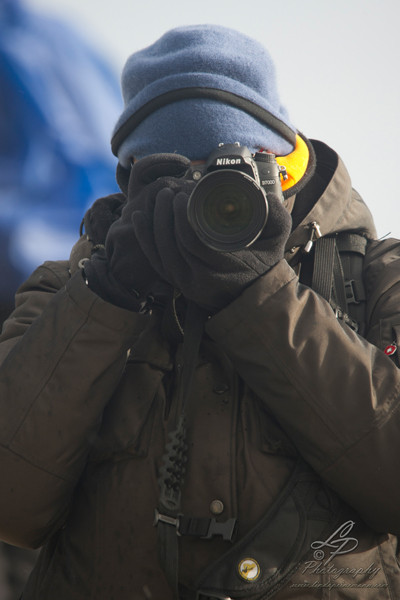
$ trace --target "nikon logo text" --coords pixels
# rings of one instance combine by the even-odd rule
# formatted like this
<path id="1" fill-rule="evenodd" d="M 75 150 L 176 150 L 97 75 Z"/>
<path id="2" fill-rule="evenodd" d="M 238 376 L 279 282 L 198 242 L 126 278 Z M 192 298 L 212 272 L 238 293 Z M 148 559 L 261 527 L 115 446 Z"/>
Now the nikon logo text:
<path id="1" fill-rule="evenodd" d="M 231 158 L 219 158 L 216 160 L 216 164 L 217 166 L 222 165 L 229 165 L 240 164 L 241 162 L 241 158 L 229 159 Z"/>

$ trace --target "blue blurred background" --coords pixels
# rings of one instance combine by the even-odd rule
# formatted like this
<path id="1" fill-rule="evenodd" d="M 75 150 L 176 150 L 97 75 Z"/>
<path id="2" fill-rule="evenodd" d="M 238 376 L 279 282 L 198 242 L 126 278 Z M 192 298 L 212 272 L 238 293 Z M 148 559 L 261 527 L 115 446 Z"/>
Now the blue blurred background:
<path id="1" fill-rule="evenodd" d="M 70 249 L 78 237 L 80 223 L 85 210 L 96 198 L 116 190 L 115 173 L 116 162 L 109 149 L 110 132 L 121 110 L 121 102 L 117 75 L 99 51 L 94 49 L 74 28 L 62 20 L 31 11 L 19 0 L 0 0 L 0 271 L 1 275 L 0 306 L 10 306 L 16 286 L 31 273 L 34 268 L 46 259 L 68 258 Z"/>

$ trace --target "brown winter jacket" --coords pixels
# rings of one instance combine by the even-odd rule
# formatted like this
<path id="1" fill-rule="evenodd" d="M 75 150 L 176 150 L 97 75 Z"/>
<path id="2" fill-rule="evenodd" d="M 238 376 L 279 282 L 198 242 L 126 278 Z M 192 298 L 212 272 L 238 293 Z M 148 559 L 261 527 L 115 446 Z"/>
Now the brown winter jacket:
<path id="1" fill-rule="evenodd" d="M 382 350 L 400 337 L 400 241 L 377 242 L 369 211 L 352 188 L 346 169 L 334 152 L 316 142 L 318 170 L 332 173 L 320 198 L 289 238 L 286 257 L 207 323 L 189 405 L 189 441 L 187 471 L 182 498 L 182 514 L 198 518 L 237 519 L 236 542 L 183 536 L 179 538 L 181 597 L 196 598 L 191 590 L 204 590 L 204 598 L 289 599 L 387 599 L 400 598 L 400 570 L 397 560 L 397 537 L 400 533 L 400 414 L 400 376 L 396 354 L 388 358 Z M 138 315 L 104 302 L 86 286 L 77 262 L 90 254 L 90 244 L 82 237 L 67 261 L 49 262 L 38 268 L 17 294 L 16 309 L 5 324 L 1 339 L 0 398 L 0 537 L 9 543 L 29 547 L 43 546 L 41 556 L 24 593 L 23 600 L 169 600 L 173 597 L 157 560 L 157 528 L 152 526 L 159 493 L 157 479 L 167 431 L 177 415 L 176 385 L 182 365 L 182 346 L 163 335 L 165 315 L 155 311 L 150 315 Z M 363 232 L 370 240 L 363 271 L 367 293 L 367 329 L 365 339 L 337 319 L 328 303 L 298 280 L 298 259 L 309 238 L 311 222 L 318 222 L 323 235 L 347 230 Z"/>

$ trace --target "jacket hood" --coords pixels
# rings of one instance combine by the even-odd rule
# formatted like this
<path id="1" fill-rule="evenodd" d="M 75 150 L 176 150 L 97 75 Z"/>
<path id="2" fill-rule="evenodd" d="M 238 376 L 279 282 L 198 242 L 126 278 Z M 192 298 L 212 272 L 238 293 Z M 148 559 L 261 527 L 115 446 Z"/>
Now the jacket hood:
<path id="1" fill-rule="evenodd" d="M 288 240 L 286 248 L 288 261 L 292 262 L 293 256 L 309 242 L 317 225 L 322 236 L 330 235 L 346 231 L 358 232 L 371 239 L 375 239 L 377 235 L 375 226 L 371 212 L 357 192 L 353 189 L 349 174 L 343 162 L 336 152 L 322 142 L 315 140 L 310 140 L 315 153 L 316 164 L 314 175 L 296 195 L 288 199 L 289 204 L 301 209 L 302 205 L 306 206 L 311 203 L 313 186 L 315 191 L 315 181 L 318 180 L 319 195 L 308 212 L 294 228 Z"/>

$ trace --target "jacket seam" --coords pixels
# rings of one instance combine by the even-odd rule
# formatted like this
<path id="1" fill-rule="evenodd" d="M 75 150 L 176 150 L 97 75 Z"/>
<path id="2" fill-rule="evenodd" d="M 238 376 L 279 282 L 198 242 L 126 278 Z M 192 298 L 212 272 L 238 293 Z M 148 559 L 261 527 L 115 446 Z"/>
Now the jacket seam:
<path id="1" fill-rule="evenodd" d="M 229 324 L 222 322 L 221 325 L 217 325 L 217 330 L 224 338 L 233 331 L 236 331 L 239 326 L 247 327 L 247 316 L 246 318 L 247 311 L 243 309 L 242 305 L 233 301 L 233 304 L 226 308 L 229 310 L 230 308 L 234 309 L 234 313 L 235 319 L 229 319 Z M 285 278 L 285 279 L 277 289 L 260 299 L 260 303 L 256 305 L 256 311 L 261 305 L 263 306 L 270 301 L 279 293 L 289 285 L 298 277 L 288 263 L 288 265 L 291 269 L 292 273 Z M 258 277 L 253 283 L 254 286 L 270 272 L 266 272 Z M 244 291 L 245 294 L 251 286 Z M 259 331 L 255 330 L 258 336 Z M 236 300 L 240 302 L 240 298 Z M 258 337 L 264 341 L 259 335 Z M 222 325 L 222 331 L 220 330 Z M 216 316 L 217 320 L 218 316 Z"/>
<path id="2" fill-rule="evenodd" d="M 102 303 L 112 306 L 116 311 L 135 314 L 133 311 L 129 311 L 115 305 L 112 305 L 98 296 L 88 287 L 84 283 L 86 291 L 88 289 L 93 297 L 87 300 L 91 303 L 87 306 L 82 306 L 67 287 L 66 291 L 71 302 L 76 306 L 80 313 L 84 314 L 86 318 L 85 323 L 90 319 L 102 325 L 106 330 L 116 332 L 122 333 L 126 331 L 127 327 L 126 318 L 124 323 L 121 323 L 119 327 L 111 326 L 108 325 L 108 319 L 101 319 L 98 315 L 93 314 L 97 306 L 101 306 Z M 113 321 L 109 319 L 111 323 Z"/>
<path id="3" fill-rule="evenodd" d="M 308 401 L 308 397 L 318 399 L 303 383 L 300 378 L 296 377 L 295 373 L 282 361 L 276 361 L 272 352 L 264 345 L 264 347 L 270 359 L 275 365 L 278 370 L 284 374 L 286 378 L 290 381 L 296 390 L 301 396 L 304 402 L 310 407 L 312 411 L 331 433 L 339 445 L 343 448 L 345 448 L 344 444 L 338 437 L 335 431 L 332 429 L 330 424 L 324 419 L 323 415 L 316 411 L 314 405 Z M 252 331 L 256 336 L 259 339 L 264 342 L 265 338 L 261 334 L 260 329 L 254 328 L 252 323 L 251 327 Z"/>
<path id="4" fill-rule="evenodd" d="M 337 456 L 327 465 L 317 472 L 321 474 L 328 470 L 343 458 L 344 458 L 349 451 L 357 445 L 376 428 L 381 428 L 391 417 L 393 413 L 397 411 L 399 407 L 395 405 L 382 416 L 376 416 L 371 425 L 367 430 L 362 432 L 358 438 L 350 445 L 346 445 L 338 436 L 336 432 L 332 429 L 330 424 L 326 420 L 323 415 L 316 411 L 313 405 L 308 401 L 307 396 L 318 399 L 311 391 L 307 391 L 300 379 L 297 378 L 293 372 L 284 362 L 274 361 L 276 366 L 283 374 L 288 376 L 289 381 L 295 381 L 295 387 L 303 399 L 312 410 L 319 420 L 324 424 L 334 437 L 337 442 L 344 451 L 338 456 Z M 400 381 L 389 396 L 387 401 L 390 405 L 400 392 Z M 252 330 L 259 339 L 263 340 L 261 332 L 252 326 Z M 273 354 L 266 349 L 269 355 L 271 360 L 274 360 Z"/>
<path id="5" fill-rule="evenodd" d="M 45 262 L 38 268 L 44 270 L 45 270 L 51 273 L 57 280 L 62 286 L 62 287 L 66 285 L 70 278 L 70 274 L 68 268 L 65 272 L 66 277 L 66 281 L 65 282 L 56 269 L 51 268 L 49 265 L 53 263 L 47 264 L 49 263 Z M 55 264 L 56 264 L 61 267 L 61 263 L 56 262 Z"/>
<path id="6" fill-rule="evenodd" d="M 41 471 L 64 482 L 69 483 L 71 480 L 65 478 L 37 464 L 32 460 L 27 459 L 25 456 L 17 452 L 10 447 L 2 444 L 0 446 L 12 454 L 16 456 L 21 459 L 28 464 L 31 465 Z"/>
<path id="7" fill-rule="evenodd" d="M 68 342 L 56 363 L 46 379 L 45 380 L 35 396 L 32 401 L 27 408 L 23 417 L 20 422 L 18 426 L 12 435 L 7 446 L 8 447 L 10 446 L 20 430 L 24 424 L 31 410 L 35 404 L 41 394 L 52 378 L 56 370 L 63 359 L 66 353 L 70 347 L 76 336 L 81 330 L 88 321 L 88 315 L 83 323 L 82 322 L 76 330 L 71 338 Z"/>
<path id="8" fill-rule="evenodd" d="M 394 405 L 385 415 L 385 416 L 375 420 L 372 426 L 366 431 L 356 440 L 351 444 L 345 447 L 345 452 L 341 455 L 335 458 L 332 462 L 318 473 L 321 474 L 326 472 L 332 468 L 344 458 L 346 457 L 347 453 L 353 449 L 372 433 L 374 432 L 374 429 L 383 427 L 386 423 L 391 418 L 393 414 L 399 411 L 399 406 Z M 396 387 L 394 392 L 388 397 L 390 398 L 389 402 L 393 400 L 400 390 L 400 382 Z"/>

